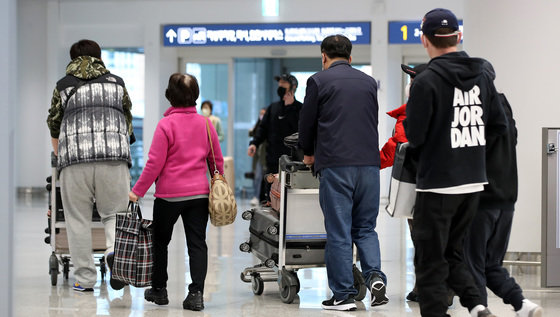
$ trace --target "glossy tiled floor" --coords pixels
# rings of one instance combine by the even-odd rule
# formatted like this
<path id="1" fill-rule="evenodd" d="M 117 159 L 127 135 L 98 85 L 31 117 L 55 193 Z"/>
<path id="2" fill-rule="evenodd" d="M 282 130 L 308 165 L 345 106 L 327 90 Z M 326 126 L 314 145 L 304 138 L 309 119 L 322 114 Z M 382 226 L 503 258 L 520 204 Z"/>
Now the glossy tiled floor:
<path id="1" fill-rule="evenodd" d="M 46 198 L 32 199 L 20 196 L 15 214 L 14 281 L 14 312 L 16 316 L 229 316 L 368 316 L 377 317 L 420 316 L 418 304 L 405 301 L 404 297 L 413 285 L 412 249 L 404 221 L 390 218 L 382 211 L 378 220 L 378 230 L 382 248 L 383 268 L 389 279 L 388 290 L 389 304 L 375 308 L 369 306 L 369 294 L 363 302 L 358 302 L 358 312 L 335 312 L 321 310 L 320 301 L 330 297 L 324 268 L 303 269 L 297 273 L 301 282 L 301 289 L 293 304 L 281 303 L 277 282 L 265 283 L 264 293 L 260 296 L 253 295 L 251 285 L 240 280 L 240 274 L 243 269 L 256 263 L 251 254 L 240 252 L 238 246 L 248 238 L 248 222 L 239 219 L 235 225 L 220 229 L 209 226 L 208 238 L 209 250 L 209 267 L 204 297 L 206 308 L 202 313 L 182 310 L 182 301 L 187 292 L 186 287 L 190 279 L 182 225 L 176 225 L 170 248 L 169 269 L 170 280 L 168 287 L 170 302 L 168 306 L 158 306 L 143 300 L 143 289 L 129 287 L 115 292 L 99 278 L 93 293 L 79 293 L 72 290 L 73 276 L 71 270 L 68 281 L 59 275 L 57 286 L 51 286 L 48 270 L 48 261 L 52 248 L 43 242 L 46 223 Z M 545 316 L 560 316 L 560 289 L 540 289 L 540 275 L 537 269 L 526 269 L 524 274 L 520 268 L 514 267 L 513 272 L 525 291 L 525 295 L 545 308 Z M 499 316 L 516 316 L 510 307 L 492 294 L 489 300 L 491 310 Z M 467 311 L 459 305 L 457 297 L 449 312 L 453 317 L 468 317 Z M 151 217 L 151 201 L 143 201 L 145 217 Z M 240 211 L 248 206 L 246 201 L 240 201 Z"/>

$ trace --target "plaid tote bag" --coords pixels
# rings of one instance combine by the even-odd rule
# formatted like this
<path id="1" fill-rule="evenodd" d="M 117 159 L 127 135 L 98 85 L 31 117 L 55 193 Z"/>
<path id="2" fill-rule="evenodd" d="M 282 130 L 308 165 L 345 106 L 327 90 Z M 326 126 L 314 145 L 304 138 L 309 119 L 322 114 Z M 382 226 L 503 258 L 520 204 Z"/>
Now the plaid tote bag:
<path id="1" fill-rule="evenodd" d="M 153 252 L 152 231 L 151 227 L 152 221 L 142 219 L 142 215 L 138 204 L 130 202 L 127 213 L 123 214 L 117 214 L 116 221 L 115 243 L 114 250 L 114 259 L 112 275 L 115 279 L 136 287 L 144 287 L 151 286 L 151 280 L 153 264 Z"/>

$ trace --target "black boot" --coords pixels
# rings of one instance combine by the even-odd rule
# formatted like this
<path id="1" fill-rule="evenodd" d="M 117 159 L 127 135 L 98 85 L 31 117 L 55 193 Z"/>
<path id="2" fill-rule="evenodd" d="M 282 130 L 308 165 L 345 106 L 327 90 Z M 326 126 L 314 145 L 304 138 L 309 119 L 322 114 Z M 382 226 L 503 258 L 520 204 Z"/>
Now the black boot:
<path id="1" fill-rule="evenodd" d="M 158 305 L 167 305 L 169 302 L 166 288 L 151 288 L 146 290 L 144 294 L 144 298 L 148 301 L 153 302 Z"/>
<path id="2" fill-rule="evenodd" d="M 204 309 L 203 299 L 203 295 L 201 291 L 197 291 L 195 292 L 190 292 L 183 302 L 183 308 L 186 309 L 196 311 L 200 311 Z"/>

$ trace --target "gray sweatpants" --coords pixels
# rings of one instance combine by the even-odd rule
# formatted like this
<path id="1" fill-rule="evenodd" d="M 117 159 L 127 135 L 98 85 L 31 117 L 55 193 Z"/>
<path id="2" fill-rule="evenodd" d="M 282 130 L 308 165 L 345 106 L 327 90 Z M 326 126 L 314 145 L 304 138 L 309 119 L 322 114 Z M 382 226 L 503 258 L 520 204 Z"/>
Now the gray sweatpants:
<path id="1" fill-rule="evenodd" d="M 73 165 L 63 168 L 60 174 L 60 183 L 70 254 L 74 267 L 74 275 L 76 280 L 84 288 L 93 287 L 98 279 L 92 254 L 92 237 L 91 230 L 93 203 L 94 199 L 105 230 L 106 247 L 105 255 L 113 251 L 115 236 L 116 213 L 126 211 L 128 204 L 128 193 L 130 189 L 130 173 L 126 162 L 119 161 L 115 162 L 106 162 L 84 163 Z"/>

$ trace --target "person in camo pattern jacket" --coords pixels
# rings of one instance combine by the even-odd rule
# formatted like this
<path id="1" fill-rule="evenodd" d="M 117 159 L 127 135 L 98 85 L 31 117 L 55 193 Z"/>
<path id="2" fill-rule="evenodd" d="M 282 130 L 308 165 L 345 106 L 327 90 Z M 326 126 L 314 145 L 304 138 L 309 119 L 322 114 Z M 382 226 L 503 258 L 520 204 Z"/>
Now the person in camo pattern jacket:
<path id="1" fill-rule="evenodd" d="M 123 80 L 109 72 L 101 59 L 101 49 L 96 42 L 89 40 L 80 40 L 72 45 L 70 49 L 71 60 L 66 69 L 66 76 L 58 81 L 54 90 L 47 121 L 50 132 L 54 152 L 57 157 L 57 167 L 59 174 L 70 253 L 74 266 L 75 282 L 72 289 L 83 292 L 92 291 L 97 278 L 92 252 L 91 222 L 94 200 L 105 230 L 106 248 L 105 255 L 110 268 L 112 267 L 115 232 L 116 213 L 126 211 L 128 203 L 127 196 L 130 186 L 130 176 L 129 169 L 131 162 L 129 138 L 132 134 L 131 102 Z M 115 289 L 122 289 L 125 284 L 111 278 L 111 286 Z"/>

